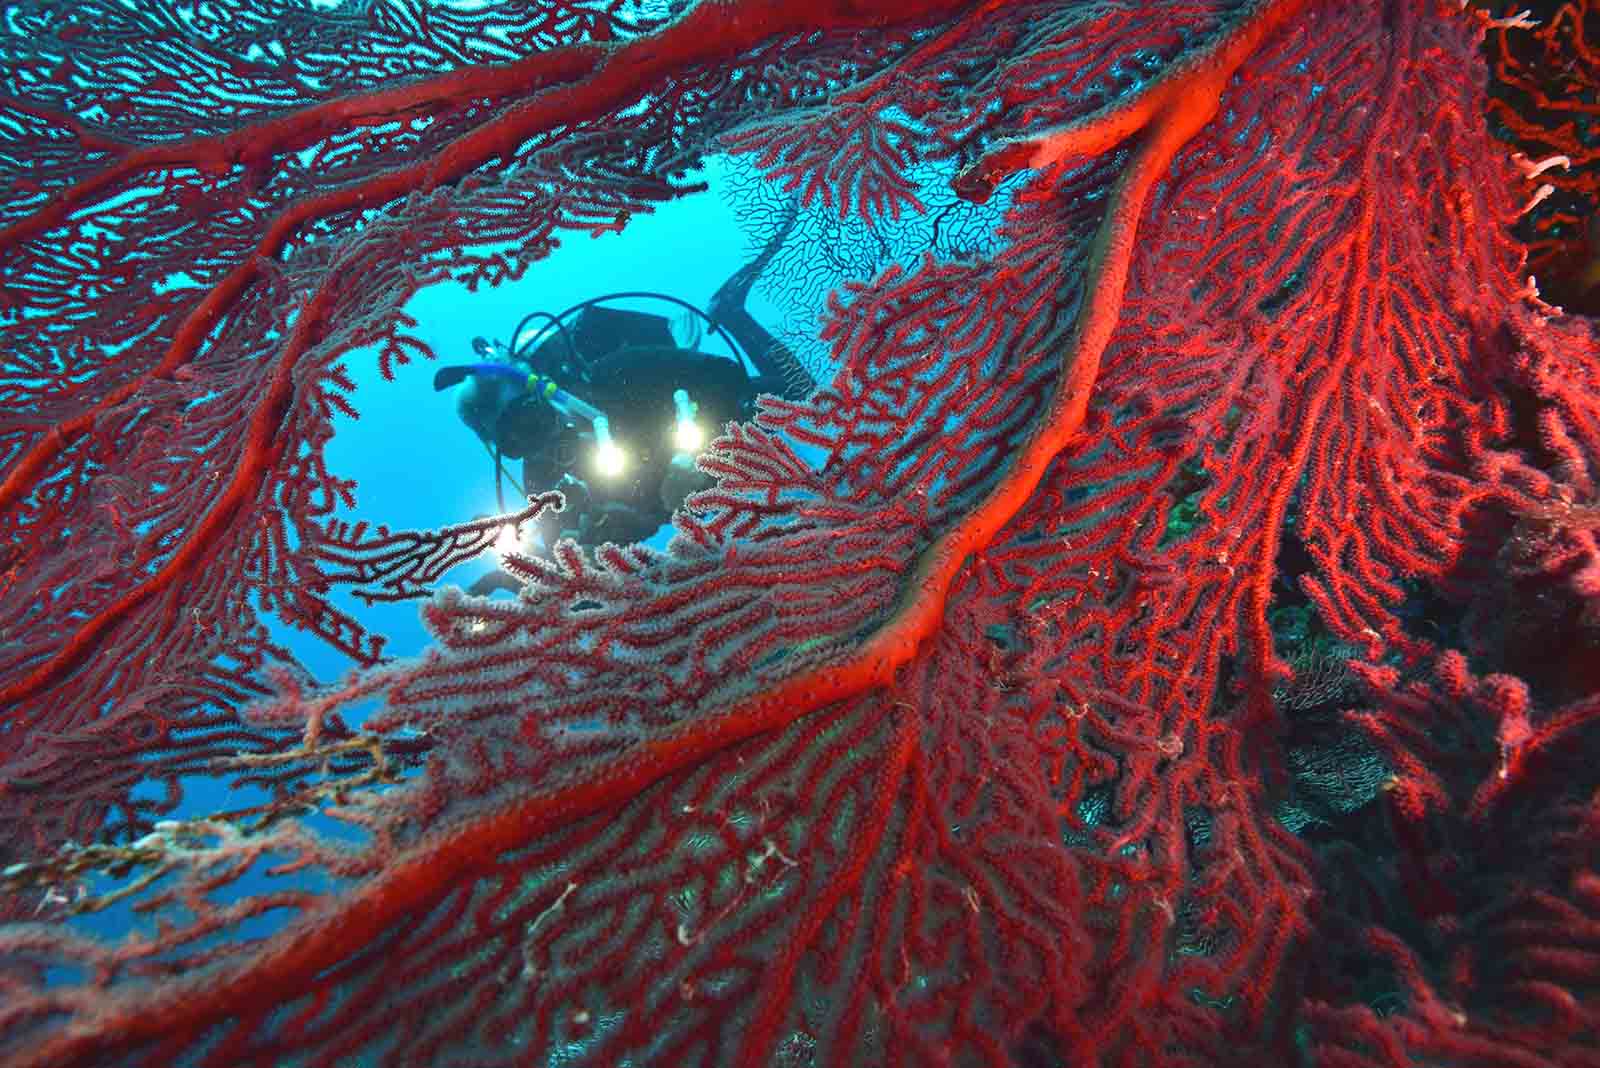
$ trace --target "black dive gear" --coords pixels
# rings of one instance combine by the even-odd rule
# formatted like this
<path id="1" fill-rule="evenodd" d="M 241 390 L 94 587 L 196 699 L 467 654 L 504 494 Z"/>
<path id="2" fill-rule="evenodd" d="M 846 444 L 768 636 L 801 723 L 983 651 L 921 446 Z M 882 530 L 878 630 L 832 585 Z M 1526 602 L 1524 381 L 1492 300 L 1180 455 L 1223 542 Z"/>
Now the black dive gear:
<path id="1" fill-rule="evenodd" d="M 666 318 L 587 304 L 566 336 L 549 338 L 528 355 L 531 368 L 551 365 L 571 343 L 586 368 L 568 389 L 604 414 L 612 439 L 625 458 L 621 472 L 601 472 L 593 453 L 599 446 L 593 427 L 580 418 L 563 418 L 558 429 L 521 453 L 526 489 L 557 488 L 568 494 L 568 508 L 553 516 L 545 534 L 547 545 L 558 536 L 570 536 L 584 544 L 625 543 L 646 539 L 667 520 L 679 500 L 663 503 L 660 491 L 670 463 L 680 451 L 674 437 L 678 421 L 673 394 L 682 389 L 696 409 L 693 420 L 710 435 L 728 421 L 749 417 L 757 390 L 739 361 L 676 346 Z"/>
<path id="2" fill-rule="evenodd" d="M 794 226 L 798 214 L 793 209 L 757 257 L 734 274 L 711 298 L 709 313 L 666 294 L 637 291 L 608 294 L 582 302 L 556 315 L 537 310 L 521 318 L 507 343 L 476 337 L 471 344 L 481 363 L 442 368 L 435 377 L 436 390 L 467 380 L 459 400 L 460 413 L 494 455 L 497 497 L 503 512 L 503 459 L 522 460 L 523 493 L 557 489 L 567 497 L 565 510 L 542 517 L 544 545 L 566 536 L 586 545 L 635 542 L 652 536 L 688 493 L 711 484 L 692 464 L 696 444 L 681 440 L 685 425 L 708 440 L 727 422 L 752 418 L 756 396 L 765 392 L 796 400 L 809 394 L 816 383 L 794 354 L 744 310 L 749 291 Z M 662 300 L 691 312 L 707 325 L 690 343 L 679 345 L 667 317 L 603 306 L 623 298 Z M 516 585 L 498 571 L 479 581 L 473 592 Z M 716 338 L 731 356 L 699 351 L 701 337 Z"/>
<path id="3" fill-rule="evenodd" d="M 586 544 L 639 542 L 655 532 L 688 493 L 710 484 L 692 465 L 693 448 L 678 439 L 686 415 L 707 439 L 728 421 L 751 418 L 760 392 L 799 398 L 812 388 L 812 382 L 786 348 L 746 315 L 729 326 L 675 298 L 661 296 L 702 316 L 733 358 L 678 346 L 666 317 L 602 306 L 606 300 L 659 296 L 636 291 L 596 297 L 557 315 L 525 315 L 509 343 L 475 337 L 472 348 L 483 363 L 444 367 L 435 376 L 436 390 L 469 381 L 459 400 L 460 413 L 494 454 L 498 505 L 505 511 L 503 459 L 522 460 L 522 493 L 557 488 L 567 497 L 566 509 L 544 517 L 541 533 L 546 546 L 565 536 Z M 520 340 L 520 331 L 540 317 L 546 320 L 531 340 Z M 605 448 L 620 458 L 620 469 L 602 469 Z M 759 373 L 752 378 L 740 356 L 740 343 Z M 742 306 L 742 291 L 721 307 Z"/>

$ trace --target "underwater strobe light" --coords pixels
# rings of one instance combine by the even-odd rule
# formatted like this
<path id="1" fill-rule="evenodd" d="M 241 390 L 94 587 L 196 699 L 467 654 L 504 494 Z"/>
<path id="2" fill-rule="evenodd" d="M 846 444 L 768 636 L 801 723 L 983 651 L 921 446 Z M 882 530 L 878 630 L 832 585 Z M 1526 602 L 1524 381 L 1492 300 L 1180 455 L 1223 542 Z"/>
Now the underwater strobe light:
<path id="1" fill-rule="evenodd" d="M 516 526 L 511 524 L 506 524 L 501 529 L 495 541 L 494 551 L 503 557 L 521 550 L 520 534 Z"/>
<path id="2" fill-rule="evenodd" d="M 694 419 L 697 406 L 682 388 L 673 391 L 673 398 L 676 415 L 676 424 L 674 434 L 674 442 L 676 449 L 683 453 L 694 454 L 703 446 L 705 438 L 704 431 Z"/>
<path id="3" fill-rule="evenodd" d="M 626 455 L 610 435 L 608 418 L 598 414 L 592 423 L 596 441 L 594 460 L 596 470 L 602 477 L 613 478 L 620 476 L 626 467 Z"/>
<path id="4" fill-rule="evenodd" d="M 599 409 L 562 388 L 551 378 L 536 373 L 528 376 L 526 385 L 530 391 L 545 398 L 556 410 L 566 415 L 591 423 L 595 439 L 594 468 L 601 477 L 614 478 L 622 474 L 628 464 L 626 454 L 611 436 L 608 419 Z"/>

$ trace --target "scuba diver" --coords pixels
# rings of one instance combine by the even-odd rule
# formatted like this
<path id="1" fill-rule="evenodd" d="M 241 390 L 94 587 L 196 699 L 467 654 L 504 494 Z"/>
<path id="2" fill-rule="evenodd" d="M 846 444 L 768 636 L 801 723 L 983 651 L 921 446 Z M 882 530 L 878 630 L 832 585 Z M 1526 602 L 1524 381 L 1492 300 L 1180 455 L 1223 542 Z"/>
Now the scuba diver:
<path id="1" fill-rule="evenodd" d="M 472 343 L 479 362 L 441 367 L 433 378 L 436 392 L 459 386 L 458 413 L 494 457 L 497 497 L 503 512 L 503 459 L 522 460 L 522 493 L 556 489 L 566 497 L 563 511 L 541 516 L 538 533 L 546 550 L 563 536 L 587 546 L 640 541 L 651 536 L 691 492 L 708 487 L 712 480 L 694 467 L 694 456 L 721 424 L 754 416 L 756 396 L 764 392 L 798 400 L 812 391 L 815 381 L 792 351 L 763 328 L 744 308 L 750 290 L 795 224 L 793 210 L 758 256 L 717 289 L 706 312 L 665 294 L 642 292 L 613 293 L 587 300 L 556 315 L 535 311 L 518 322 L 507 343 L 478 337 Z M 667 317 L 601 306 L 610 300 L 645 297 L 676 304 L 691 315 L 679 341 Z M 519 588 L 521 584 L 500 570 L 478 579 L 469 592 Z M 709 332 L 729 350 L 729 357 L 700 351 L 698 345 Z M 527 341 L 518 341 L 531 323 L 540 326 Z"/>

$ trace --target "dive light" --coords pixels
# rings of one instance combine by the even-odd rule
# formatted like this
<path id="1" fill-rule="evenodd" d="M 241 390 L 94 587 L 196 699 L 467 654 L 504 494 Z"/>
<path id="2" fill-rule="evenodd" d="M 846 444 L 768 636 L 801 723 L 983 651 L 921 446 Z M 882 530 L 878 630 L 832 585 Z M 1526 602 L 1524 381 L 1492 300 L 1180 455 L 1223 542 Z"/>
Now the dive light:
<path id="1" fill-rule="evenodd" d="M 687 454 L 693 454 L 703 446 L 705 436 L 703 430 L 693 419 L 698 406 L 691 400 L 685 390 L 679 388 L 673 392 L 676 420 L 674 442 L 678 450 Z"/>
<path id="2" fill-rule="evenodd" d="M 610 478 L 618 477 L 626 467 L 628 457 L 611 436 L 608 419 L 599 409 L 570 393 L 548 376 L 532 373 L 526 378 L 529 392 L 542 397 L 559 412 L 570 417 L 581 419 L 591 424 L 596 439 L 595 464 L 598 474 Z"/>

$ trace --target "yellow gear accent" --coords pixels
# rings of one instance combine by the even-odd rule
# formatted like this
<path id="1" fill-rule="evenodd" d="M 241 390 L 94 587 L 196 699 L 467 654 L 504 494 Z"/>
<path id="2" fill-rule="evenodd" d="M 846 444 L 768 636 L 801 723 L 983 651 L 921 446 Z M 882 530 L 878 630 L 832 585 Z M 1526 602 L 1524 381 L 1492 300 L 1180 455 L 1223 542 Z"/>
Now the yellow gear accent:
<path id="1" fill-rule="evenodd" d="M 550 399 L 559 388 L 554 381 L 534 372 L 527 377 L 527 388 L 532 392 L 541 393 L 546 400 Z"/>

